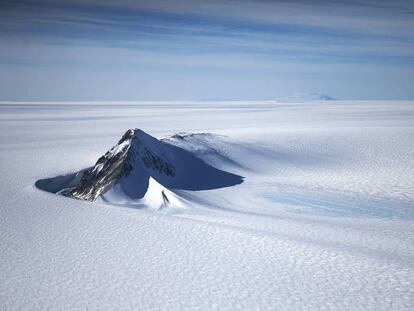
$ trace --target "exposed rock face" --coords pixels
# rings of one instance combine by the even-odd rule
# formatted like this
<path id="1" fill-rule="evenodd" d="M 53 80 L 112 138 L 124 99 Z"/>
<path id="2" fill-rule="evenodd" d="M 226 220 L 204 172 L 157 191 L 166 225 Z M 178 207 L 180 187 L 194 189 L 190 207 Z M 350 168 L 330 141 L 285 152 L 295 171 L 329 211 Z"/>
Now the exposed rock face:
<path id="1" fill-rule="evenodd" d="M 167 176 L 174 176 L 174 167 L 160 156 L 153 153 L 147 145 L 148 141 L 147 136 L 149 135 L 138 129 L 133 130 L 129 129 L 123 136 L 119 142 L 101 157 L 98 160 L 95 165 L 84 173 L 78 185 L 71 189 L 63 192 L 62 194 L 69 197 L 90 201 L 94 201 L 102 194 L 108 190 L 118 181 L 120 177 L 127 176 L 134 168 L 136 161 L 142 161 L 145 166 L 161 173 Z"/>

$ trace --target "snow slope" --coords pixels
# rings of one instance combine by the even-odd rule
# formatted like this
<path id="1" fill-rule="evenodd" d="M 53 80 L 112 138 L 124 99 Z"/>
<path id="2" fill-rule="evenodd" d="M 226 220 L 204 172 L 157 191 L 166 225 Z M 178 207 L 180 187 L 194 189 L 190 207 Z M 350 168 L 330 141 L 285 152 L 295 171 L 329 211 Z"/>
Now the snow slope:
<path id="1" fill-rule="evenodd" d="M 312 309 L 411 310 L 414 306 L 414 146 L 414 102 L 343 101 L 305 103 L 243 102 L 61 103 L 0 103 L 0 276 L 0 307 L 7 310 L 88 309 L 96 310 L 109 309 L 204 309 L 285 310 Z M 243 183 L 231 187 L 197 191 L 181 189 L 167 192 L 168 204 L 158 193 L 169 190 L 152 178 L 148 180 L 148 191 L 138 207 L 157 207 L 135 209 L 115 188 L 98 202 L 79 201 L 39 190 L 35 182 L 59 175 L 64 183 L 70 174 L 88 168 L 117 141 L 127 129 L 137 127 L 196 156 L 215 168 L 245 177 Z"/>

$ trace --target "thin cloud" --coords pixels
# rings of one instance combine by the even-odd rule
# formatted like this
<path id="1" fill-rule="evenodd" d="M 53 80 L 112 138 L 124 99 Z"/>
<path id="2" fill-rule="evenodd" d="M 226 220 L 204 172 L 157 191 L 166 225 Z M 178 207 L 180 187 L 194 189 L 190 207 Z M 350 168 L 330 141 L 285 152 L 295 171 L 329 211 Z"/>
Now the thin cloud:
<path id="1" fill-rule="evenodd" d="M 134 72 L 161 71 L 167 68 L 173 74 L 180 75 L 184 72 L 199 76 L 204 74 L 209 82 L 217 72 L 233 77 L 243 73 L 252 77 L 282 72 L 286 76 L 308 77 L 318 71 L 326 73 L 337 71 L 337 84 L 345 76 L 340 73 L 354 70 L 357 81 L 358 67 L 362 66 L 376 78 L 380 69 L 388 66 L 390 72 L 398 72 L 404 66 L 406 71 L 414 71 L 414 4 L 408 1 L 387 2 L 383 1 L 236 1 L 160 1 L 82 1 L 78 0 L 56 1 L 29 1 L 4 1 L 0 3 L 0 66 L 32 66 L 65 70 L 71 66 L 83 69 L 117 71 L 117 67 Z M 279 75 L 275 75 L 274 83 L 283 78 Z"/>

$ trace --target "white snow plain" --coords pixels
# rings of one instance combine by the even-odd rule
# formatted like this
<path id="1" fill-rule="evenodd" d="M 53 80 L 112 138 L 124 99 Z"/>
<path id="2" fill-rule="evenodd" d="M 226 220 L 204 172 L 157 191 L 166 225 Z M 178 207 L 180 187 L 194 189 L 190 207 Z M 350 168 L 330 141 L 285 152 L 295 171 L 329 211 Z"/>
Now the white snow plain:
<path id="1" fill-rule="evenodd" d="M 92 102 L 42 103 L 0 102 L 0 310 L 60 310 L 73 309 L 112 310 L 414 310 L 414 101 L 337 101 L 302 103 L 263 102 Z M 165 138 L 180 147 L 190 150 L 212 166 L 244 177 L 244 183 L 232 187 L 203 191 L 175 191 L 173 206 L 159 211 L 75 200 L 40 190 L 34 186 L 37 180 L 75 172 L 93 165 L 129 128 L 140 128 L 158 138 Z M 186 136 L 185 141 L 170 137 L 177 132 L 214 134 Z M 162 186 L 153 182 L 154 193 Z"/>

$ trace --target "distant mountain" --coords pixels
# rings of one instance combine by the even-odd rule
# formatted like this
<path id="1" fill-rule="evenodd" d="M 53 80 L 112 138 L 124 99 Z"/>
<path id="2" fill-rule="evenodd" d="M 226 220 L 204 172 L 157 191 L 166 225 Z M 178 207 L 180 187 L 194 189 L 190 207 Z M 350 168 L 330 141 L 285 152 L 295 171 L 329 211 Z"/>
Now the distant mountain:
<path id="1" fill-rule="evenodd" d="M 309 93 L 301 92 L 297 92 L 290 96 L 282 97 L 276 99 L 276 101 L 281 102 L 296 102 L 317 101 L 324 101 L 335 100 L 337 99 L 328 95 L 314 92 Z"/>

